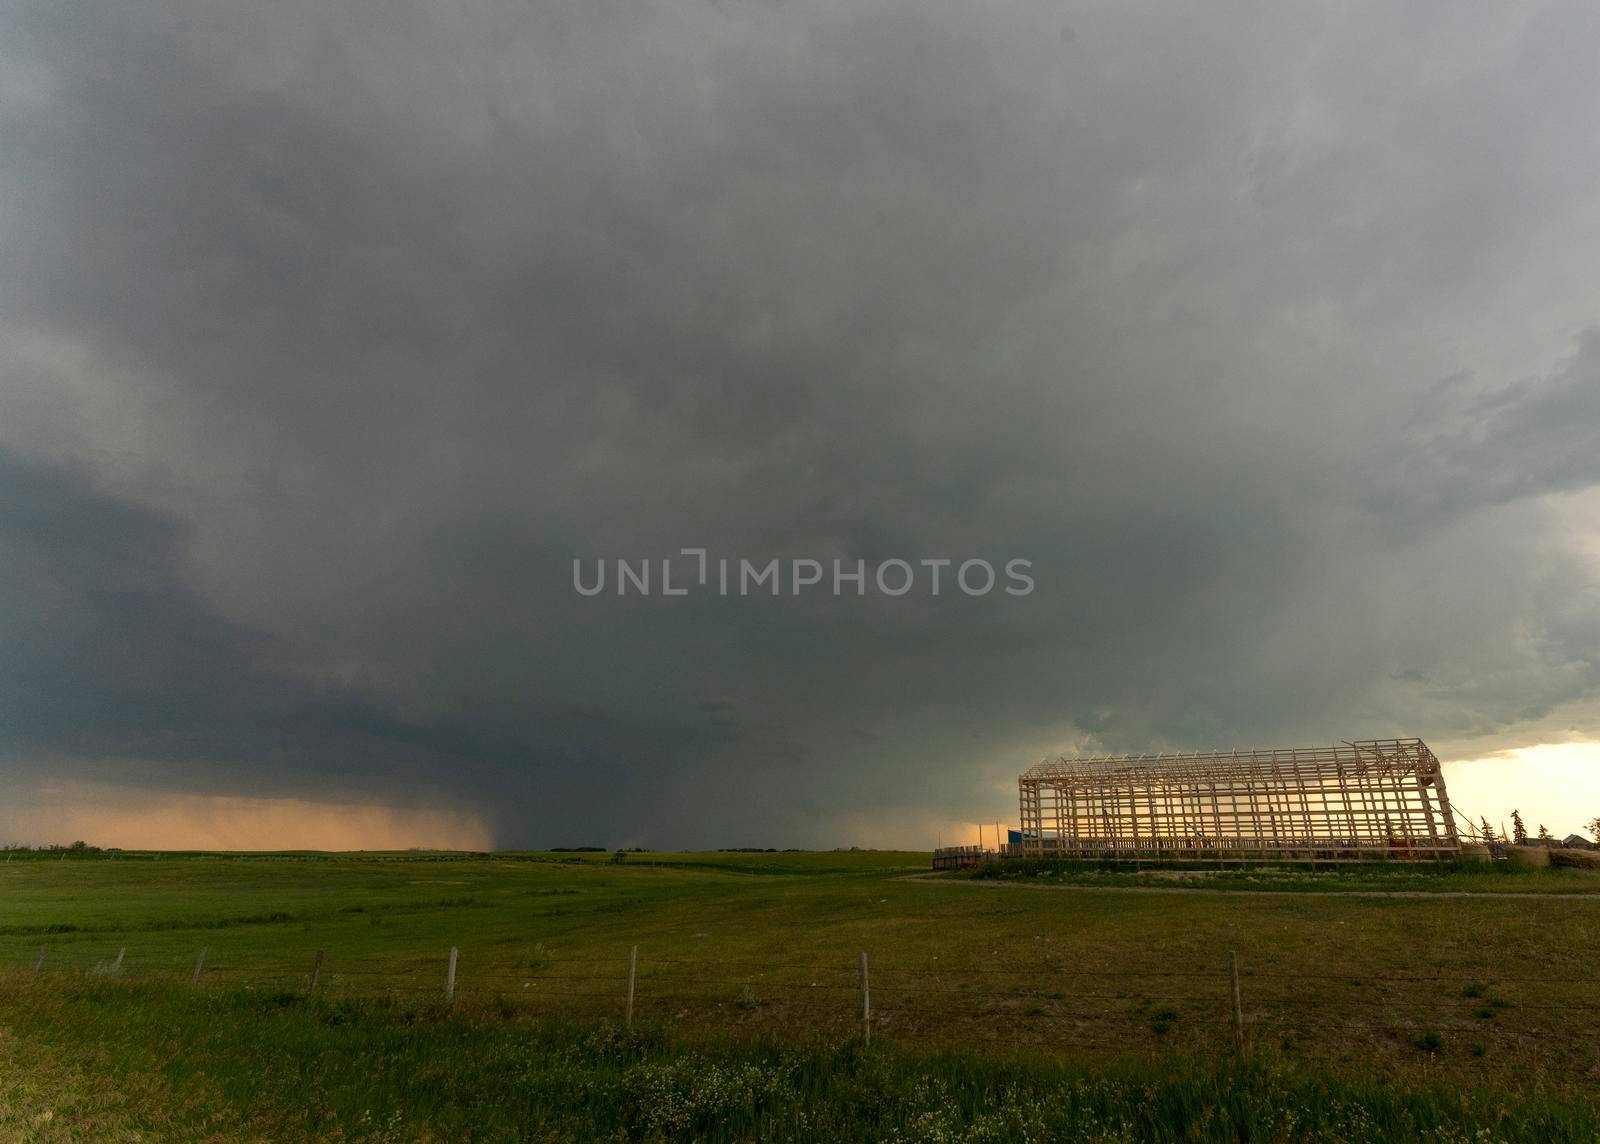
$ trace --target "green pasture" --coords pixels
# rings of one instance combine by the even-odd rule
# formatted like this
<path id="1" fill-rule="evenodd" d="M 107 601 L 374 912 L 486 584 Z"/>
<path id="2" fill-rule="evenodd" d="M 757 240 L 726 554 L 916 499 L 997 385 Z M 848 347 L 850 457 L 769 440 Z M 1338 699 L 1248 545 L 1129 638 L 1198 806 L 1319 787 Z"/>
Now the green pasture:
<path id="1" fill-rule="evenodd" d="M 983 1109 L 1009 1108 L 1006 1124 L 1051 1123 L 1051 1085 L 1089 1094 L 1083 1139 L 1139 1139 L 1137 1100 L 1114 1101 L 1149 1084 L 1191 1139 L 1237 1139 L 1242 1111 L 1219 1104 L 1231 1086 L 1257 1086 L 1265 1138 L 1295 1139 L 1281 1120 L 1302 1097 L 1325 1139 L 1360 1139 L 1350 1118 L 1366 1106 L 1455 1140 L 1492 1124 L 1503 1139 L 1508 1108 L 1547 1130 L 1542 1139 L 1592 1139 L 1600 1077 L 1600 985 L 1594 972 L 1600 878 L 1585 871 L 1439 871 L 1380 896 L 1263 885 L 1264 893 L 1160 892 L 1161 882 L 1058 885 L 1072 879 L 928 877 L 926 853 L 818 853 L 386 855 L 30 855 L 0 861 L 0 1022 L 8 1127 L 42 1140 L 151 1130 L 144 1139 L 203 1138 L 208 1116 L 222 1139 L 323 1134 L 327 1139 L 498 1139 L 590 1133 L 626 1138 L 713 1137 L 705 1109 L 728 1106 L 729 1138 L 781 1138 L 790 1103 L 820 1100 L 827 1136 L 879 1139 L 887 1111 L 858 1108 L 861 1075 L 879 1075 L 910 1139 L 1013 1138 Z M 1189 877 L 1180 885 L 1245 890 L 1260 872 Z M 868 953 L 872 1042 L 862 1045 L 860 952 Z M 1351 890 L 1395 888 L 1381 871 L 1322 884 Z M 543 1105 L 574 1085 L 582 1115 L 568 1122 Z M 629 957 L 637 949 L 633 1030 L 623 1030 Z M 656 1093 L 666 1112 L 641 1112 L 639 1085 Z M 450 948 L 458 949 L 455 996 L 444 998 Z M 293 1094 L 317 1094 L 308 1112 Z"/>

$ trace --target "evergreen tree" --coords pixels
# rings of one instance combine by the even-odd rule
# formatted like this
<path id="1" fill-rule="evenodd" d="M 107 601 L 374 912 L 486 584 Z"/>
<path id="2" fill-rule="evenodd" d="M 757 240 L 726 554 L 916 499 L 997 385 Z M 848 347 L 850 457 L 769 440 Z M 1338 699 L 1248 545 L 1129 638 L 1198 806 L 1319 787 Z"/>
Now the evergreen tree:
<path id="1" fill-rule="evenodd" d="M 1491 844 L 1497 841 L 1493 828 L 1489 825 L 1486 818 L 1480 816 L 1480 822 L 1482 841 L 1486 844 Z"/>
<path id="2" fill-rule="evenodd" d="M 1587 827 L 1596 842 L 1600 844 L 1600 815 L 1588 821 Z"/>
<path id="3" fill-rule="evenodd" d="M 1512 812 L 1512 836 L 1514 844 L 1521 846 L 1527 844 L 1528 836 L 1522 819 L 1519 810 L 1515 809 Z"/>
<path id="4" fill-rule="evenodd" d="M 1538 828 L 1537 838 L 1542 841 L 1549 842 L 1555 840 L 1545 825 L 1541 823 Z"/>

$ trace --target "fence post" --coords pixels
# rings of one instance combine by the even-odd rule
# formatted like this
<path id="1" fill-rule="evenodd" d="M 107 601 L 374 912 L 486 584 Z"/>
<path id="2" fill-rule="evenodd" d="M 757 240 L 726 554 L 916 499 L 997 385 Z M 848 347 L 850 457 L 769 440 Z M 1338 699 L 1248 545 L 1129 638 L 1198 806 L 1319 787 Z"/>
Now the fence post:
<path id="1" fill-rule="evenodd" d="M 864 949 L 860 951 L 859 964 L 859 969 L 864 1041 L 870 1044 L 871 1014 L 868 957 L 867 953 Z"/>
<path id="2" fill-rule="evenodd" d="M 34 970 L 36 973 L 41 971 L 48 949 L 48 942 L 40 947 L 34 966 Z"/>
<path id="3" fill-rule="evenodd" d="M 455 988 L 458 951 L 457 947 L 451 946 L 448 962 L 445 998 L 448 1003 L 452 1002 Z"/>
<path id="4" fill-rule="evenodd" d="M 205 946 L 199 952 L 191 980 L 191 986 L 196 986 L 200 983 L 203 966 L 208 951 Z"/>
<path id="5" fill-rule="evenodd" d="M 625 1009 L 625 1027 L 631 1029 L 633 1015 L 637 958 L 637 945 L 633 945 L 630 950 Z"/>
<path id="6" fill-rule="evenodd" d="M 310 979 L 308 991 L 308 996 L 314 994 L 318 984 L 320 974 L 320 970 L 324 956 L 324 951 L 318 950 L 315 955 L 310 975 Z"/>
<path id="7" fill-rule="evenodd" d="M 1236 951 L 1230 951 L 1232 979 L 1233 1008 L 1236 1048 L 1242 1053 L 1244 1049 L 1244 1025 L 1243 1021 L 1238 960 Z"/>

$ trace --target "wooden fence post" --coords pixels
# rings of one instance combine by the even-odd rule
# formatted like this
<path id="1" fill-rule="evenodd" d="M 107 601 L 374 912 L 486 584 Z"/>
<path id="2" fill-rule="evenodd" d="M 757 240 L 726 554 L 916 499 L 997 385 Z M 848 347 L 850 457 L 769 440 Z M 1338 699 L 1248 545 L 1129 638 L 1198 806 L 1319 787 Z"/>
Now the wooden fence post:
<path id="1" fill-rule="evenodd" d="M 202 947 L 196 961 L 191 980 L 191 986 L 198 986 L 200 982 L 203 967 L 207 952 L 207 947 Z"/>
<path id="2" fill-rule="evenodd" d="M 41 971 L 48 949 L 48 943 L 41 946 L 37 955 L 34 967 L 36 973 Z"/>
<path id="3" fill-rule="evenodd" d="M 870 1044 L 871 1014 L 868 957 L 867 953 L 864 949 L 860 951 L 859 964 L 859 969 L 864 1041 Z"/>
<path id="4" fill-rule="evenodd" d="M 449 954 L 445 997 L 448 1004 L 452 1002 L 455 988 L 458 953 L 457 947 L 452 946 Z"/>
<path id="5" fill-rule="evenodd" d="M 1245 1046 L 1238 959 L 1236 951 L 1230 951 L 1232 978 L 1233 1006 L 1236 1048 L 1242 1053 Z"/>
<path id="6" fill-rule="evenodd" d="M 625 1009 L 625 1027 L 631 1029 L 634 1005 L 637 958 L 637 945 L 633 945 L 630 950 Z"/>
<path id="7" fill-rule="evenodd" d="M 320 970 L 324 957 L 324 951 L 318 950 L 315 955 L 311 971 L 308 992 L 308 996 L 314 994 L 318 984 L 320 974 Z"/>

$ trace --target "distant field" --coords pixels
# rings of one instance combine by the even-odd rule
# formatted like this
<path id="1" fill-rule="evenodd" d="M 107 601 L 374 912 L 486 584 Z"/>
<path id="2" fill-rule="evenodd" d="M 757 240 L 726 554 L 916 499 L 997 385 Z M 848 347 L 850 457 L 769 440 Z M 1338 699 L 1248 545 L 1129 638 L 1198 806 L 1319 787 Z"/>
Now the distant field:
<path id="1" fill-rule="evenodd" d="M 955 884 L 922 878 L 929 856 L 915 853 L 611 854 L 16 857 L 0 864 L 0 1084 L 0 1125 L 39 1139 L 72 1139 L 75 1116 L 99 1138 L 144 1126 L 160 1139 L 247 1134 L 384 1139 L 458 1138 L 502 1116 L 478 1107 L 461 1069 L 500 1092 L 509 1051 L 526 1071 L 525 1098 L 551 1102 L 557 1057 L 607 1092 L 648 1064 L 666 1102 L 704 1108 L 690 1060 L 720 1074 L 786 1061 L 781 1076 L 720 1120 L 760 1137 L 802 1073 L 838 1103 L 828 1132 L 852 1138 L 851 1085 L 817 1079 L 860 1048 L 859 951 L 869 953 L 874 1058 L 848 1067 L 889 1069 L 907 1100 L 921 1082 L 977 1085 L 927 1114 L 958 1135 L 986 1130 L 978 1113 L 1004 1087 L 1065 1085 L 1188 1085 L 1169 1114 L 1182 1120 L 1237 1085 L 1262 1085 L 1261 1109 L 1302 1084 L 1359 1104 L 1418 1101 L 1443 1138 L 1493 1120 L 1500 1139 L 1528 1138 L 1501 1124 L 1509 1107 L 1548 1139 L 1600 1137 L 1600 986 L 1594 970 L 1600 899 L 1536 897 L 1600 890 L 1600 875 L 1576 871 L 1339 874 L 1316 888 L 1503 891 L 1520 897 L 1152 894 L 1087 871 L 1105 892 Z M 654 1118 L 596 1095 L 582 1122 L 549 1121 L 550 1139 L 580 1129 L 638 1137 L 708 1134 L 707 1119 Z M 1237 953 L 1249 1075 L 1237 1076 L 1230 954 Z M 634 1039 L 621 1036 L 629 950 L 638 946 Z M 1202 880 L 1231 889 L 1293 876 L 1255 872 Z M 442 1005 L 449 947 L 459 948 L 455 1004 Z M 1230 1139 L 1228 1113 L 1214 1108 L 1202 1139 Z M 306 999 L 316 953 L 323 954 L 315 998 Z M 1347 1125 L 1326 1138 L 1363 1138 Z M 204 947 L 199 989 L 189 986 Z M 308 1113 L 294 1093 L 315 1094 Z"/>

